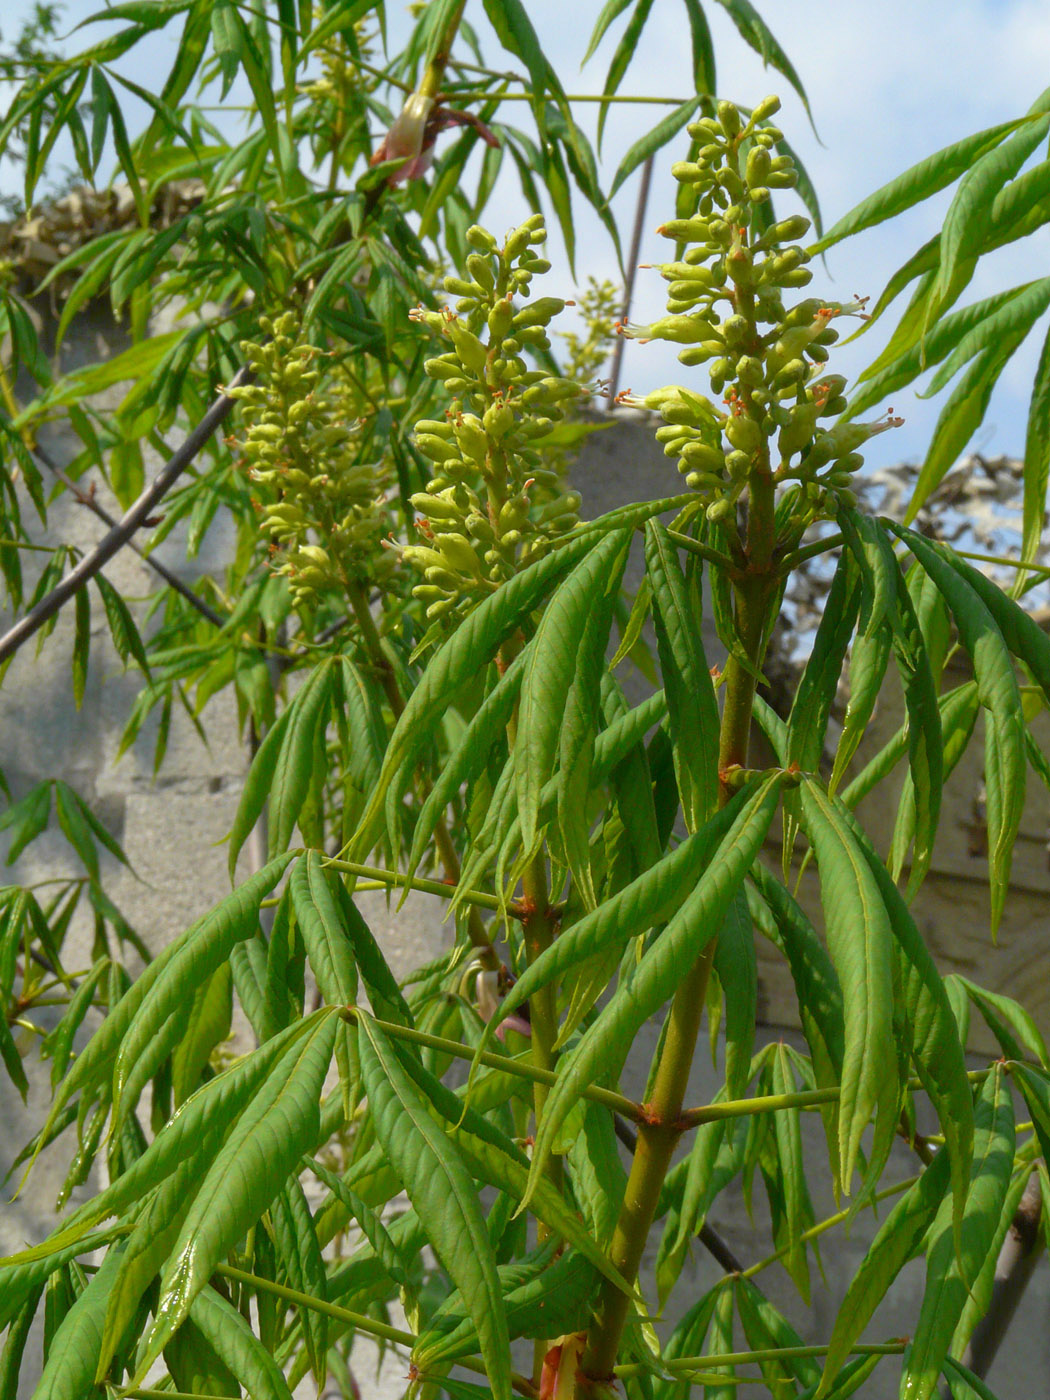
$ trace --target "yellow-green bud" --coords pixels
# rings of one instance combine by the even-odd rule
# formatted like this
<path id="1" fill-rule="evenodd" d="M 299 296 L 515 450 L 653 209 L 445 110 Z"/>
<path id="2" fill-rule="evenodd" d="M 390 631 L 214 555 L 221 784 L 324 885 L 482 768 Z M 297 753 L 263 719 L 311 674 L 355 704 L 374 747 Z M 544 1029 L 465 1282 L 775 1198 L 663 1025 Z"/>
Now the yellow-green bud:
<path id="1" fill-rule="evenodd" d="M 762 434 L 758 423 L 745 414 L 730 415 L 725 428 L 725 435 L 734 448 L 750 453 L 755 452 L 762 443 Z"/>
<path id="2" fill-rule="evenodd" d="M 476 373 L 485 367 L 487 359 L 487 349 L 478 337 L 454 320 L 447 322 L 448 334 L 452 340 L 461 363 L 467 369 Z"/>
<path id="3" fill-rule="evenodd" d="M 741 115 L 735 104 L 727 101 L 719 101 L 716 110 L 719 123 L 727 138 L 731 139 L 737 135 L 741 128 Z"/>
<path id="4" fill-rule="evenodd" d="M 775 95 L 769 95 L 760 101 L 751 112 L 750 123 L 756 127 L 761 123 L 778 112 L 781 106 L 781 99 Z"/>

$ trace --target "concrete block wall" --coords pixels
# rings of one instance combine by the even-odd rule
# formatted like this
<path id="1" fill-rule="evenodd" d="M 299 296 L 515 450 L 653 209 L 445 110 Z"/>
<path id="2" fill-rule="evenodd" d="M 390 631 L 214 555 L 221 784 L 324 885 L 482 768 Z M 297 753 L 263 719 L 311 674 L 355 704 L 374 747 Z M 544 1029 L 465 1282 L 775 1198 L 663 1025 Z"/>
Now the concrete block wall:
<path id="1" fill-rule="evenodd" d="M 226 697 L 211 702 L 202 717 L 209 742 L 204 746 L 185 717 L 175 713 L 166 763 L 158 780 L 153 778 L 151 725 L 121 759 L 115 757 L 139 681 L 122 673 L 98 612 L 84 707 L 73 709 L 68 675 L 73 625 L 65 615 L 38 658 L 32 645 L 17 656 L 0 689 L 0 761 L 17 797 L 42 777 L 59 776 L 75 787 L 123 842 L 133 871 L 124 871 L 106 857 L 107 887 L 151 948 L 159 948 L 229 891 L 223 838 L 230 828 L 247 768 L 247 747 Z M 1018 996 L 1050 1032 L 1050 941 L 1046 937 L 1050 892 L 1046 858 L 1047 794 L 1031 791 L 1015 859 L 1014 892 L 996 950 L 988 940 L 987 871 L 973 810 L 979 779 L 979 746 L 949 783 L 935 868 L 916 906 L 916 915 L 943 969 L 956 968 L 986 985 Z M 643 422 L 629 416 L 589 438 L 572 473 L 589 516 L 641 497 L 673 494 L 681 480 Z M 823 1256 L 827 1284 L 815 1276 L 812 1313 L 802 1307 L 778 1265 L 760 1279 L 805 1337 L 827 1338 L 836 1308 L 875 1228 L 868 1216 L 859 1219 L 848 1237 L 833 1233 Z M 1004 1400 L 1050 1381 L 1050 1271 L 1043 1265 L 1026 1295 L 1005 1352 L 989 1379 Z M 427 899 L 413 896 L 399 914 L 391 914 L 382 893 L 361 896 L 364 913 L 399 975 L 435 954 L 450 936 Z M 44 1155 L 23 1195 L 0 1211 L 0 1252 L 40 1240 L 55 1224 L 52 1203 L 65 1169 L 57 1152 Z M 32 1060 L 32 1091 L 28 1110 L 0 1075 L 0 1175 L 41 1115 L 49 1093 L 45 1074 Z M 761 1012 L 767 1034 L 798 1043 L 793 991 L 773 951 L 760 946 Z M 712 1221 L 745 1264 L 771 1252 L 768 1223 L 760 1208 L 752 1226 L 738 1191 L 719 1198 Z M 915 1325 L 923 1268 L 913 1263 L 873 1322 L 869 1336 L 903 1335 Z M 23 884 L 74 869 L 62 837 L 49 834 L 22 857 L 8 877 Z M 104 527 L 66 496 L 53 514 L 52 536 L 90 548 Z M 106 569 L 124 593 L 139 597 L 154 588 L 154 578 L 129 550 Z M 674 1311 L 683 1310 L 717 1278 L 717 1265 L 697 1246 Z M 175 538 L 164 549 L 164 562 L 186 574 L 221 565 L 228 542 L 215 531 L 188 572 Z M 360 1378 L 364 1395 L 396 1396 L 405 1384 L 398 1362 L 386 1361 L 379 1384 L 362 1354 Z M 862 815 L 883 843 L 896 809 L 897 791 L 892 784 L 870 800 Z M 871 740 L 872 751 L 901 724 L 899 700 L 888 687 Z M 698 1054 L 690 1102 L 704 1102 L 719 1083 L 704 1049 Z M 641 1093 L 657 1027 L 651 1026 L 628 1069 L 633 1088 Z M 867 1397 L 896 1394 L 896 1363 L 889 1361 L 863 1391 Z M 814 1170 L 813 1187 L 818 1218 L 834 1209 L 827 1182 Z M 87 326 L 69 353 L 94 357 L 98 327 Z M 816 1114 L 806 1128 L 815 1163 L 825 1150 Z M 891 1170 L 898 1179 L 914 1170 L 905 1148 L 897 1148 Z M 710 628 L 705 636 L 713 662 L 721 652 Z M 975 1020 L 974 1050 L 990 1050 Z M 47 445 L 61 459 L 61 431 Z M 804 897 L 812 907 L 815 892 L 804 880 Z M 89 962 L 86 924 L 78 934 Z"/>

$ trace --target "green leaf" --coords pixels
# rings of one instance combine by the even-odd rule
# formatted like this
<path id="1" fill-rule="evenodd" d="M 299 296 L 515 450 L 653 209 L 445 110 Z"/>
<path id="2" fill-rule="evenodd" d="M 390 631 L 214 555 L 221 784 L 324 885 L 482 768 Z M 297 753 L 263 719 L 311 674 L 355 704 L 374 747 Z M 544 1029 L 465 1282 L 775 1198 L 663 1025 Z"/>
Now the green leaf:
<path id="1" fill-rule="evenodd" d="M 606 0 L 593 28 L 581 66 L 585 65 L 593 55 L 610 25 L 630 4 L 632 0 Z"/>
<path id="2" fill-rule="evenodd" d="M 719 0 L 730 16 L 741 37 L 763 60 L 764 65 L 772 67 L 787 79 L 798 95 L 812 125 L 812 117 L 806 92 L 794 67 L 758 12 L 749 0 Z"/>
<path id="3" fill-rule="evenodd" d="M 276 1257 L 289 1287 L 323 1303 L 327 1301 L 327 1276 L 309 1205 L 297 1175 L 293 1173 L 271 1203 L 269 1212 L 273 1230 Z M 325 1385 L 327 1344 L 327 1316 L 315 1309 L 303 1307 L 299 1309 L 303 1338 L 313 1374 L 319 1388 Z"/>
<path id="4" fill-rule="evenodd" d="M 432 726 L 443 713 L 456 691 L 488 664 L 499 645 L 534 608 L 551 585 L 599 541 L 589 533 L 572 540 L 520 572 L 482 602 L 465 620 L 435 655 L 408 700 L 392 734 L 374 793 L 361 821 L 353 845 L 357 854 L 366 854 L 375 841 L 376 823 L 389 791 L 398 799 L 420 753 L 428 741 Z"/>
<path id="5" fill-rule="evenodd" d="M 1050 330 L 1041 349 L 1031 396 L 1026 434 L 1023 477 L 1023 527 L 1022 560 L 1029 561 L 1035 558 L 1042 535 L 1048 484 L 1050 480 Z M 1023 573 L 1017 581 L 1020 586 Z"/>
<path id="6" fill-rule="evenodd" d="M 580 561 L 550 599 L 534 638 L 522 680 L 514 756 L 518 810 L 524 849 L 529 854 L 536 848 L 542 790 L 553 771 L 566 701 L 575 676 L 580 639 L 589 615 L 617 589 L 625 561 L 629 535 L 618 530 L 608 535 Z"/>
<path id="7" fill-rule="evenodd" d="M 974 329 L 981 335 L 981 329 L 991 317 L 1026 293 L 1033 284 L 1029 283 L 988 297 L 945 316 L 936 323 L 924 340 L 914 338 L 888 363 L 877 362 L 859 379 L 860 386 L 848 405 L 847 416 L 853 418 L 875 405 L 885 402 L 887 397 L 911 382 L 926 368 L 938 364 Z"/>
<path id="8" fill-rule="evenodd" d="M 611 946 L 623 948 L 630 939 L 674 915 L 695 886 L 700 873 L 711 861 L 750 795 L 741 791 L 699 831 L 609 899 L 560 932 L 559 937 L 530 964 L 510 988 L 485 1030 L 477 1053 L 485 1049 L 500 1023 L 544 986 Z M 479 1062 L 475 1056 L 472 1078 Z"/>
<path id="9" fill-rule="evenodd" d="M 896 1203 L 879 1228 L 849 1286 L 835 1321 L 824 1366 L 823 1376 L 814 1400 L 821 1400 L 831 1392 L 835 1378 L 880 1302 L 907 1262 L 916 1255 L 936 1213 L 947 1196 L 950 1182 L 948 1158 L 939 1153 L 918 1179 Z"/>
<path id="10" fill-rule="evenodd" d="M 189 1316 L 221 1361 L 253 1400 L 291 1400 L 291 1393 L 281 1369 L 268 1350 L 253 1333 L 249 1324 L 229 1302 L 209 1286 L 204 1288 L 195 1298 L 190 1309 Z"/>
<path id="11" fill-rule="evenodd" d="M 973 660 L 980 701 L 990 714 L 986 752 L 986 785 L 989 838 L 989 875 L 991 887 L 991 924 L 994 938 L 1000 921 L 1008 887 L 1013 848 L 1023 811 L 1026 767 L 1024 736 L 1025 726 L 1017 680 L 1003 634 L 986 602 L 973 584 L 921 536 L 887 521 L 886 525 L 907 545 L 925 572 L 930 575 L 947 604 L 959 629 L 960 639 Z"/>
<path id="12" fill-rule="evenodd" d="M 352 945 L 345 929 L 340 904 L 333 888 L 335 876 L 324 869 L 322 853 L 311 849 L 296 865 L 290 880 L 291 897 L 311 968 L 316 979 L 319 992 L 329 1006 L 352 1006 L 356 1003 L 358 980 Z"/>
<path id="13" fill-rule="evenodd" d="M 90 603 L 86 588 L 79 588 L 75 595 L 75 631 L 72 661 L 73 698 L 77 710 L 81 709 L 86 685 L 90 644 Z"/>
<path id="14" fill-rule="evenodd" d="M 603 89 L 603 95 L 609 97 L 616 93 L 629 65 L 636 53 L 639 39 L 653 5 L 653 0 L 635 0 L 633 11 L 621 36 L 609 65 Z M 600 106 L 597 132 L 598 148 L 601 149 L 604 127 L 611 103 L 604 103 Z"/>
<path id="15" fill-rule="evenodd" d="M 813 253 L 821 252 L 846 238 L 889 219 L 929 197 L 953 182 L 972 168 L 975 160 L 998 144 L 1002 138 L 1018 128 L 1019 119 L 980 131 L 925 158 L 866 198 L 832 227 L 809 251 Z"/>
<path id="16" fill-rule="evenodd" d="M 715 949 L 714 966 L 725 999 L 725 1089 L 729 1099 L 742 1097 L 747 1084 L 754 1045 L 758 991 L 758 977 L 753 928 L 745 892 L 741 889 L 731 903 Z"/>
<path id="17" fill-rule="evenodd" d="M 46 829 L 50 817 L 51 805 L 52 783 L 44 781 L 33 788 L 20 801 L 9 806 L 0 818 L 0 831 L 8 830 L 12 832 L 7 850 L 6 863 L 12 865 L 24 849 Z"/>
<path id="18" fill-rule="evenodd" d="M 133 1106 L 138 1093 L 173 1047 L 165 1039 L 164 1026 L 180 1008 L 188 1012 L 187 998 L 227 960 L 234 945 L 252 936 L 258 925 L 259 904 L 282 876 L 291 858 L 286 855 L 272 861 L 166 949 L 146 970 L 153 975 L 143 990 L 146 974 L 142 974 L 94 1039 L 99 1042 L 115 1018 L 133 998 L 136 1004 L 127 1017 L 126 1031 L 116 1052 L 113 1074 L 115 1122 Z"/>
<path id="19" fill-rule="evenodd" d="M 555 777 L 557 824 L 570 874 L 587 906 L 593 908 L 597 902 L 591 865 L 590 836 L 591 816 L 588 803 L 593 777 L 596 737 L 602 719 L 601 691 L 612 622 L 628 551 L 625 542 L 609 563 L 605 585 L 583 617 L 568 693 L 565 698 L 558 738 L 558 765 Z M 600 545 L 588 558 L 597 562 L 603 549 Z M 571 577 L 551 602 L 552 608 L 571 581 Z M 531 672 L 528 665 L 524 674 L 522 696 Z M 541 642 L 537 633 L 536 646 Z"/>
<path id="20" fill-rule="evenodd" d="M 98 1271 L 67 1313 L 49 1346 L 42 1375 L 33 1393 L 33 1400 L 79 1400 L 93 1391 L 96 1367 L 109 1293 L 115 1281 L 122 1250 L 117 1246 L 108 1252 Z"/>
<path id="21" fill-rule="evenodd" d="M 1016 289 L 1017 293 L 991 311 L 961 337 L 948 357 L 933 376 L 922 397 L 928 397 L 938 392 L 971 357 L 987 349 L 993 350 L 993 357 L 1007 354 L 1025 338 L 1032 326 L 1050 304 L 1050 278 L 1043 278 Z"/>
<path id="22" fill-rule="evenodd" d="M 1018 171 L 1050 129 L 1050 114 L 1046 113 L 1048 94 L 1044 94 L 1031 109 L 1017 131 L 991 149 L 979 155 L 962 179 L 945 216 L 940 239 L 941 260 L 931 312 L 936 315 L 937 296 L 951 284 L 958 266 L 965 257 L 981 252 L 992 218 L 995 197 Z"/>
<path id="23" fill-rule="evenodd" d="M 914 1336 L 906 1356 L 901 1387 L 901 1400 L 927 1400 L 935 1388 L 954 1333 L 971 1289 L 991 1248 L 1012 1174 L 1015 1143 L 1014 1115 L 1010 1091 L 1001 1065 L 993 1066 L 984 1084 L 977 1108 L 977 1130 L 971 1179 L 957 1252 L 952 1225 L 952 1203 L 943 1201 L 932 1226 L 927 1252 L 926 1287 Z"/>
<path id="24" fill-rule="evenodd" d="M 961 1221 L 972 1158 L 974 1134 L 972 1096 L 967 1077 L 964 1049 L 949 998 L 934 961 L 899 891 L 853 815 L 839 803 L 839 810 L 866 858 L 878 887 L 899 949 L 901 996 L 910 1054 L 917 1073 L 936 1110 L 950 1161 L 957 1222 Z"/>
<path id="25" fill-rule="evenodd" d="M 665 147 L 694 116 L 700 105 L 700 98 L 692 98 L 677 107 L 650 128 L 627 149 L 616 171 L 608 193 L 611 200 L 637 168 Z"/>
<path id="26" fill-rule="evenodd" d="M 812 772 L 819 768 L 824 749 L 828 720 L 841 677 L 846 652 L 852 638 L 861 600 L 861 579 L 850 552 L 844 550 L 839 560 L 809 658 L 798 683 L 788 720 L 787 761 L 796 763 L 803 771 Z"/>
<path id="27" fill-rule="evenodd" d="M 982 422 L 993 391 L 1006 361 L 1029 329 L 1027 325 L 1023 331 L 1004 340 L 990 332 L 988 349 L 979 353 L 967 371 L 957 383 L 939 415 L 909 503 L 908 512 L 911 520 L 962 455 L 964 449 Z"/>
<path id="28" fill-rule="evenodd" d="M 801 786 L 802 821 L 815 853 L 820 875 L 827 942 L 843 995 L 845 1041 L 840 1100 L 840 1152 L 843 1187 L 849 1191 L 864 1132 L 873 1113 L 877 1114 L 876 1142 L 888 1147 L 895 1131 L 900 1088 L 895 1056 L 888 1051 L 894 1045 L 893 936 L 891 922 L 874 875 L 842 813 L 815 780 L 806 779 Z"/>
<path id="29" fill-rule="evenodd" d="M 512 1400 L 509 1333 L 496 1265 L 471 1177 L 452 1139 L 434 1121 L 383 1033 L 370 1017 L 359 1014 L 359 1050 L 363 1076 L 378 1139 L 401 1178 L 437 1256 L 461 1292 L 479 1338 L 489 1383 L 497 1400 Z"/>
<path id="30" fill-rule="evenodd" d="M 143 1376 L 192 1307 L 193 1302 L 210 1278 L 218 1262 L 271 1203 L 302 1154 L 315 1148 L 320 1126 L 319 1106 L 339 1023 L 337 1014 L 326 1008 L 314 1016 L 310 1029 L 291 1045 L 255 1094 L 209 1168 L 191 1204 L 173 1250 L 163 1270 L 155 1320 L 137 1370 Z"/>
<path id="31" fill-rule="evenodd" d="M 100 572 L 95 577 L 95 582 L 102 599 L 114 647 L 125 665 L 129 657 L 133 658 L 148 678 L 150 671 L 147 655 L 137 628 L 126 605 L 118 592 Z"/>
<path id="32" fill-rule="evenodd" d="M 326 724 L 333 683 L 333 660 L 325 660 L 312 672 L 264 739 L 252 762 L 231 831 L 228 867 L 232 881 L 238 856 L 268 800 L 269 847 L 275 852 L 287 846 L 309 791 L 317 733 Z"/>
<path id="33" fill-rule="evenodd" d="M 647 575 L 652 592 L 652 604 L 679 791 L 687 829 L 695 832 L 714 812 L 718 799 L 719 711 L 697 617 L 689 599 L 686 582 L 677 554 L 663 526 L 652 520 L 646 526 L 645 546 Z"/>
<path id="34" fill-rule="evenodd" d="M 641 1025 L 671 997 L 710 939 L 718 934 L 732 900 L 754 862 L 778 806 L 783 775 L 776 772 L 765 779 L 738 808 L 734 822 L 710 860 L 694 889 L 642 958 L 621 983 L 613 997 L 585 1033 L 577 1046 L 559 1061 L 556 1081 L 549 1093 L 537 1131 L 530 1172 L 530 1194 L 541 1174 L 565 1119 L 578 1098 L 580 1088 L 619 1067 L 627 1049 Z"/>

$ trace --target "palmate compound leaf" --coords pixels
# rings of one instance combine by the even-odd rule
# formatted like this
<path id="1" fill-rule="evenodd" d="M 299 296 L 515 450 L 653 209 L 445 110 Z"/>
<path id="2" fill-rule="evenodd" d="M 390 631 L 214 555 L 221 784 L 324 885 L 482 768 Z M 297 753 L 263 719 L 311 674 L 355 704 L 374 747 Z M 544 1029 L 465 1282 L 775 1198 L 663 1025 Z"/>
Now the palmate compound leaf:
<path id="1" fill-rule="evenodd" d="M 778 771 L 767 776 L 737 809 L 736 819 L 712 856 L 701 877 L 676 913 L 570 1053 L 562 1058 L 537 1129 L 530 1171 L 530 1187 L 524 1206 L 541 1176 L 565 1119 L 578 1100 L 580 1089 L 619 1069 L 628 1048 L 641 1025 L 671 997 L 681 981 L 684 970 L 692 966 L 710 939 L 718 936 L 730 904 L 755 861 L 779 803 L 784 774 Z"/>
<path id="2" fill-rule="evenodd" d="M 901 1385 L 901 1400 L 928 1400 L 936 1386 L 941 1369 L 970 1292 L 993 1245 L 1013 1171 L 1015 1140 L 1014 1116 L 1010 1088 L 1002 1065 L 993 1066 L 982 1088 L 976 1115 L 977 1128 L 970 1184 L 957 1247 L 951 1201 L 944 1199 L 933 1223 L 927 1247 L 927 1282 L 916 1329 L 906 1357 Z"/>
<path id="3" fill-rule="evenodd" d="M 586 667 L 591 652 L 602 657 L 611 624 L 613 603 L 625 563 L 631 534 L 617 530 L 604 538 L 578 563 L 553 594 L 540 621 L 522 680 L 514 754 L 518 814 L 525 851 L 530 853 L 537 844 L 540 803 L 544 785 L 552 775 L 570 691 L 576 679 L 581 645 L 588 643 L 588 656 L 583 658 Z M 597 626 L 588 626 L 596 618 Z"/>
<path id="4" fill-rule="evenodd" d="M 319 1107 L 339 1022 L 337 1011 L 325 1009 L 317 1015 L 308 1033 L 293 1045 L 251 1101 L 211 1165 L 194 1198 L 171 1255 L 163 1270 L 155 1319 L 138 1372 L 144 1376 L 229 1248 L 262 1215 L 302 1156 L 316 1146 L 320 1123 Z"/>
<path id="5" fill-rule="evenodd" d="M 148 964 L 123 995 L 79 1056 L 58 1091 L 26 1173 L 75 1092 L 90 1093 L 98 1086 L 115 1059 L 154 987 L 161 986 L 159 1020 L 150 1015 L 150 1036 L 166 1022 L 174 1004 L 192 993 L 227 956 L 236 939 L 248 937 L 256 925 L 260 901 L 273 889 L 292 856 L 283 856 L 266 866 L 218 904 L 213 910 L 175 939 Z"/>
<path id="6" fill-rule="evenodd" d="M 986 733 L 986 806 L 989 836 L 989 877 L 991 888 L 991 929 L 995 937 L 1007 894 L 1014 842 L 1023 812 L 1026 779 L 1025 724 L 1018 684 L 1008 645 L 990 605 L 991 597 L 982 585 L 981 591 L 937 549 L 916 533 L 887 520 L 884 524 L 903 541 L 943 595 L 958 628 L 961 641 L 972 658 L 980 702 L 988 713 Z M 1020 609 L 1002 594 L 1004 608 L 994 602 L 998 615 L 1014 617 Z M 1021 623 L 1010 624 L 1020 633 Z M 1046 656 L 1042 647 L 1037 655 Z"/>
<path id="7" fill-rule="evenodd" d="M 478 1335 L 490 1385 L 496 1400 L 512 1400 L 508 1325 L 494 1257 L 471 1176 L 451 1137 L 435 1122 L 385 1035 L 369 1016 L 360 1015 L 359 1057 L 377 1136 L 400 1176 L 441 1264 L 459 1288 Z"/>
<path id="8" fill-rule="evenodd" d="M 646 525 L 645 548 L 647 576 L 652 592 L 652 606 L 669 719 L 676 775 L 687 829 L 693 833 L 714 813 L 718 798 L 719 713 L 709 666 L 677 553 L 663 526 L 652 520 Z"/>
<path id="9" fill-rule="evenodd" d="M 552 551 L 521 571 L 478 605 L 434 655 L 393 731 L 376 787 L 350 847 L 360 855 L 367 852 L 375 842 L 383 808 L 394 809 L 420 752 L 429 740 L 433 725 L 463 684 L 477 675 L 492 659 L 500 645 L 538 607 L 553 585 L 610 531 L 633 529 L 651 517 L 681 507 L 690 498 L 676 496 L 621 508 L 577 528 Z"/>

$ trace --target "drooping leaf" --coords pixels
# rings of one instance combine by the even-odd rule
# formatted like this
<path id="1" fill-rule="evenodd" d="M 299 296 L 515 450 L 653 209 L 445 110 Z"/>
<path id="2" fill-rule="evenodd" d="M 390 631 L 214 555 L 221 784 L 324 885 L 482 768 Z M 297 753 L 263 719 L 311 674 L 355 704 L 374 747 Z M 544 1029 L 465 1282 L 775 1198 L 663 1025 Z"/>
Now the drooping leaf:
<path id="1" fill-rule="evenodd" d="M 977 1124 L 971 1180 L 957 1248 L 951 1201 L 943 1201 L 932 1226 L 927 1249 L 927 1283 L 914 1335 L 906 1356 L 901 1386 L 901 1400 L 928 1400 L 934 1389 L 965 1303 L 990 1250 L 1012 1175 L 1015 1139 L 1013 1108 L 1008 1083 L 1000 1065 L 992 1068 L 982 1088 L 977 1108 Z"/>
<path id="2" fill-rule="evenodd" d="M 511 1400 L 509 1333 L 496 1265 L 472 1180 L 452 1139 L 433 1120 L 382 1031 L 370 1018 L 361 1014 L 359 1048 L 362 1071 L 378 1137 L 402 1179 L 436 1253 L 461 1292 L 478 1336 L 490 1384 L 497 1400 Z"/>
<path id="3" fill-rule="evenodd" d="M 643 1022 L 671 997 L 710 939 L 717 937 L 731 901 L 752 866 L 779 802 L 782 774 L 775 773 L 765 779 L 737 810 L 736 819 L 686 900 L 582 1038 L 576 1048 L 559 1061 L 557 1079 L 548 1096 L 537 1130 L 529 1183 L 538 1180 L 563 1122 L 576 1100 L 581 1087 L 622 1064 L 626 1050 Z"/>
<path id="4" fill-rule="evenodd" d="M 138 1370 L 143 1375 L 170 1338 L 213 1273 L 216 1264 L 269 1205 L 304 1152 L 314 1149 L 319 1129 L 319 1107 L 323 1084 L 330 1064 L 338 1020 L 335 1012 L 324 1008 L 313 1017 L 309 1030 L 287 1051 L 258 1090 L 211 1165 L 192 1202 L 162 1275 L 158 1307 Z"/>
<path id="5" fill-rule="evenodd" d="M 614 531 L 589 551 L 553 595 L 539 623 L 522 680 L 514 755 L 518 811 L 525 852 L 532 852 L 537 842 L 540 803 L 543 787 L 553 771 L 566 700 L 575 675 L 579 641 L 587 618 L 618 585 L 630 536 Z"/>
<path id="6" fill-rule="evenodd" d="M 887 1150 L 895 1131 L 899 1091 L 896 1058 L 887 1051 L 893 1044 L 893 930 L 876 879 L 841 813 L 815 780 L 806 780 L 801 787 L 801 818 L 815 853 L 820 875 L 827 941 L 843 995 L 844 1049 L 840 1103 L 840 1151 L 843 1187 L 849 1190 L 863 1134 L 873 1114 L 877 1114 L 876 1142 Z"/>
<path id="7" fill-rule="evenodd" d="M 700 633 L 700 622 L 690 604 L 685 579 L 676 552 L 663 526 L 652 520 L 646 526 L 646 567 L 652 593 L 653 611 L 678 782 L 687 829 L 695 832 L 714 812 L 718 797 L 719 711 Z"/>

